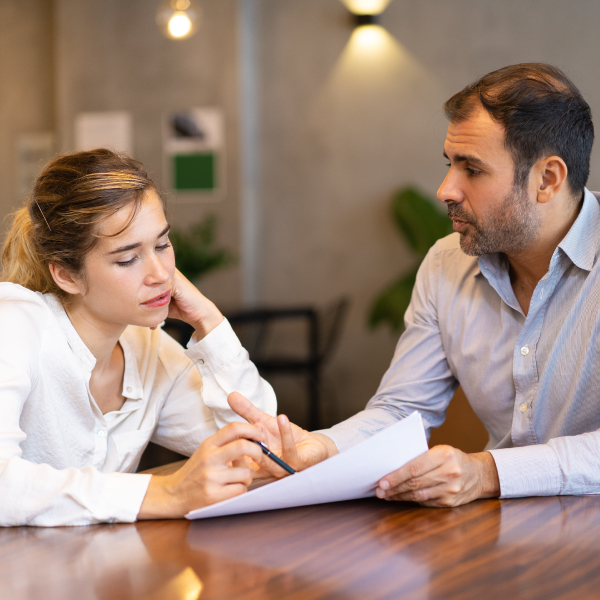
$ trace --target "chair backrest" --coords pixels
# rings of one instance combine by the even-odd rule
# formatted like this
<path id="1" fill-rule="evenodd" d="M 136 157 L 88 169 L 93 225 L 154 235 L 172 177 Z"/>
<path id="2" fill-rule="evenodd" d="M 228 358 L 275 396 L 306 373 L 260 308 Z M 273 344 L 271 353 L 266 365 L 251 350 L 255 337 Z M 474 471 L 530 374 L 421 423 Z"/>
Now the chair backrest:
<path id="1" fill-rule="evenodd" d="M 342 297 L 324 308 L 318 315 L 318 329 L 319 333 L 318 356 L 319 362 L 323 363 L 328 360 L 339 340 L 348 312 L 350 302 L 347 297 Z"/>

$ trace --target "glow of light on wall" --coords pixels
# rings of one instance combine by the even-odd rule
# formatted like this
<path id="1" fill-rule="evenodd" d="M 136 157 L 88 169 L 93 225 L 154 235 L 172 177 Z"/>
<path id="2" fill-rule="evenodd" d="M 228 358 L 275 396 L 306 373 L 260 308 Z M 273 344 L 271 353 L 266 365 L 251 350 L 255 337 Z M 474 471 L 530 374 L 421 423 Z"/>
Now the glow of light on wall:
<path id="1" fill-rule="evenodd" d="M 355 14 L 366 15 L 377 15 L 384 11 L 391 0 L 341 0 L 351 12 Z"/>
<path id="2" fill-rule="evenodd" d="M 365 53 L 374 54 L 384 52 L 390 43 L 389 36 L 385 29 L 378 25 L 365 25 L 355 29 L 349 42 L 349 44 L 355 47 L 360 51 Z"/>

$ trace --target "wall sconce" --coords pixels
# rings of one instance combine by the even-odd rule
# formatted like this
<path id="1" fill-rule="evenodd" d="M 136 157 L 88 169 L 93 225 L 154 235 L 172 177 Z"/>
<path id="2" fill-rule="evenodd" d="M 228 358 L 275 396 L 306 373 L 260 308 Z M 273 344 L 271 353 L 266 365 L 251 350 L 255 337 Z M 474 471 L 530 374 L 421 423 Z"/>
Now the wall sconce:
<path id="1" fill-rule="evenodd" d="M 174 39 L 183 39 L 191 37 L 197 30 L 199 25 L 201 14 L 200 8 L 194 6 L 193 0 L 165 0 L 160 4 L 157 14 L 156 21 L 160 28 L 167 37 Z"/>
<path id="2" fill-rule="evenodd" d="M 379 20 L 379 16 L 387 7 L 390 1 L 391 0 L 341 0 L 343 3 L 354 16 L 356 28 L 357 27 L 372 25 L 377 25 Z"/>

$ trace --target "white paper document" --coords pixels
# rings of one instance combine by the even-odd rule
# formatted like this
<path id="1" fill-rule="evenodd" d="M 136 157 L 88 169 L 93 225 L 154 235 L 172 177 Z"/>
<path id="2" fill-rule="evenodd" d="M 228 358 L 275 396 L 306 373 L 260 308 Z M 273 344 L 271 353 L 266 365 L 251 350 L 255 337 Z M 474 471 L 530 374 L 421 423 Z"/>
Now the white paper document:
<path id="1" fill-rule="evenodd" d="M 383 477 L 428 450 L 425 432 L 420 414 L 415 412 L 408 417 L 385 429 L 344 452 L 334 456 L 303 471 L 216 504 L 192 511 L 185 516 L 189 519 L 196 519 L 278 509 L 362 498 L 374 496 L 378 481 Z"/>

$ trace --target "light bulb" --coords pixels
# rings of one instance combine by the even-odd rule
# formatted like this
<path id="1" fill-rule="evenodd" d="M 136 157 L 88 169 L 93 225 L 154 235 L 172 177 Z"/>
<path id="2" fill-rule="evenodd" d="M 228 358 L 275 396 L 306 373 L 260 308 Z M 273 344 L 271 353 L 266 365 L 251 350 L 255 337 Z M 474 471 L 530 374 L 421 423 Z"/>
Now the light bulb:
<path id="1" fill-rule="evenodd" d="M 168 29 L 172 38 L 182 38 L 188 35 L 191 29 L 192 25 L 191 21 L 185 12 L 175 12 L 168 21 Z"/>
<path id="2" fill-rule="evenodd" d="M 351 12 L 358 15 L 377 15 L 383 12 L 391 0 L 341 0 Z"/>
<path id="3" fill-rule="evenodd" d="M 201 12 L 199 8 L 195 8 L 193 0 L 164 0 L 158 10 L 156 19 L 159 26 L 167 37 L 174 39 L 184 39 L 192 36 L 198 28 Z"/>

